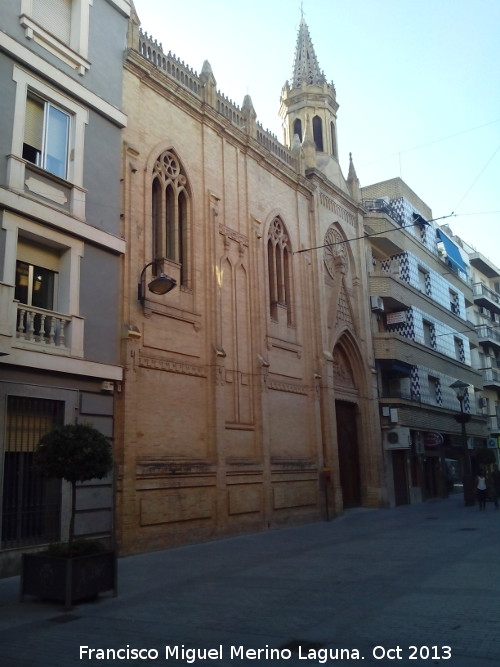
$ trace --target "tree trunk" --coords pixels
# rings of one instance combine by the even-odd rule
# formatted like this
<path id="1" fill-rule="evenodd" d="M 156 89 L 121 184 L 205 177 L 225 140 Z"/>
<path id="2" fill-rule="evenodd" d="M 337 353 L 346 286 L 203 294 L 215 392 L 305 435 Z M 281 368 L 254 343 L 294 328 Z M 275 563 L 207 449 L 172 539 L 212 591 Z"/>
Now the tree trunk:
<path id="1" fill-rule="evenodd" d="M 69 532 L 68 549 L 69 555 L 72 555 L 73 550 L 74 532 L 75 509 L 76 507 L 76 484 L 73 480 L 71 483 L 71 514 L 70 519 Z"/>

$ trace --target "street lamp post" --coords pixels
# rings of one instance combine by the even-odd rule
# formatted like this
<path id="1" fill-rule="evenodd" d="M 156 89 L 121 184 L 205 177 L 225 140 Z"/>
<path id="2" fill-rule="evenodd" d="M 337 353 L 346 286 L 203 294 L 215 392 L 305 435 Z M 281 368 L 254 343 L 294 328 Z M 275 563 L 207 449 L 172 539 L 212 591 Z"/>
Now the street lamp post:
<path id="1" fill-rule="evenodd" d="M 468 448 L 466 429 L 466 423 L 470 421 L 470 414 L 464 412 L 464 402 L 468 389 L 468 384 L 458 380 L 449 386 L 454 390 L 460 405 L 460 414 L 455 417 L 456 421 L 461 424 L 461 434 L 463 454 L 463 482 L 464 502 L 466 506 L 470 506 L 474 504 L 474 494 L 471 464 Z"/>

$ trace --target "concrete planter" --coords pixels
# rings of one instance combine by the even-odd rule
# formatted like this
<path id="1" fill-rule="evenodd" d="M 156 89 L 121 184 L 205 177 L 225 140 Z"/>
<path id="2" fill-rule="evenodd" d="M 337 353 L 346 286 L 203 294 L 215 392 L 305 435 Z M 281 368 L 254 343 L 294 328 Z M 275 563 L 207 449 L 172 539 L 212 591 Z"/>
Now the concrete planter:
<path id="1" fill-rule="evenodd" d="M 22 561 L 20 597 L 22 601 L 26 595 L 33 595 L 47 600 L 64 603 L 65 609 L 69 609 L 73 604 L 95 597 L 102 592 L 113 591 L 113 595 L 117 595 L 117 560 L 115 551 L 108 551 L 100 553 L 68 557 L 53 556 L 43 553 L 23 554 Z"/>

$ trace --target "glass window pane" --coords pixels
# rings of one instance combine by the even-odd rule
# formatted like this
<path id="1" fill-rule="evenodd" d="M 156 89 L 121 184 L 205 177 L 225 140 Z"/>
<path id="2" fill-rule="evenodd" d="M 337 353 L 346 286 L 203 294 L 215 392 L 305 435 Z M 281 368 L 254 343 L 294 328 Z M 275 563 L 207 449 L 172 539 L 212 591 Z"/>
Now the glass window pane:
<path id="1" fill-rule="evenodd" d="M 16 266 L 15 298 L 15 299 L 24 304 L 28 304 L 29 294 L 29 265 L 24 262 L 17 261 Z"/>
<path id="2" fill-rule="evenodd" d="M 43 308 L 47 310 L 53 310 L 54 292 L 54 279 L 55 275 L 53 272 L 43 268 L 34 266 L 33 279 L 32 305 L 36 307 Z"/>
<path id="3" fill-rule="evenodd" d="M 45 168 L 52 173 L 62 178 L 66 178 L 66 174 L 68 147 L 69 116 L 65 113 L 49 104 L 48 106 L 46 135 L 45 158 Z"/>

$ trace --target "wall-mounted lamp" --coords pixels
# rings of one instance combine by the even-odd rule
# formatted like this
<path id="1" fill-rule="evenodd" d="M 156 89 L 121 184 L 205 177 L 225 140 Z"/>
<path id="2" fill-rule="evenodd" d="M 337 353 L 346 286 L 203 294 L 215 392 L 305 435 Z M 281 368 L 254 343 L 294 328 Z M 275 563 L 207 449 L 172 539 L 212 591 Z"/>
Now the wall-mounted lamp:
<path id="1" fill-rule="evenodd" d="M 148 284 L 148 290 L 157 295 L 162 295 L 167 293 L 177 286 L 176 280 L 162 272 Z M 145 294 L 145 273 L 147 268 L 156 263 L 154 261 L 149 263 L 142 269 L 138 286 L 138 299 L 143 305 L 146 297 Z"/>

